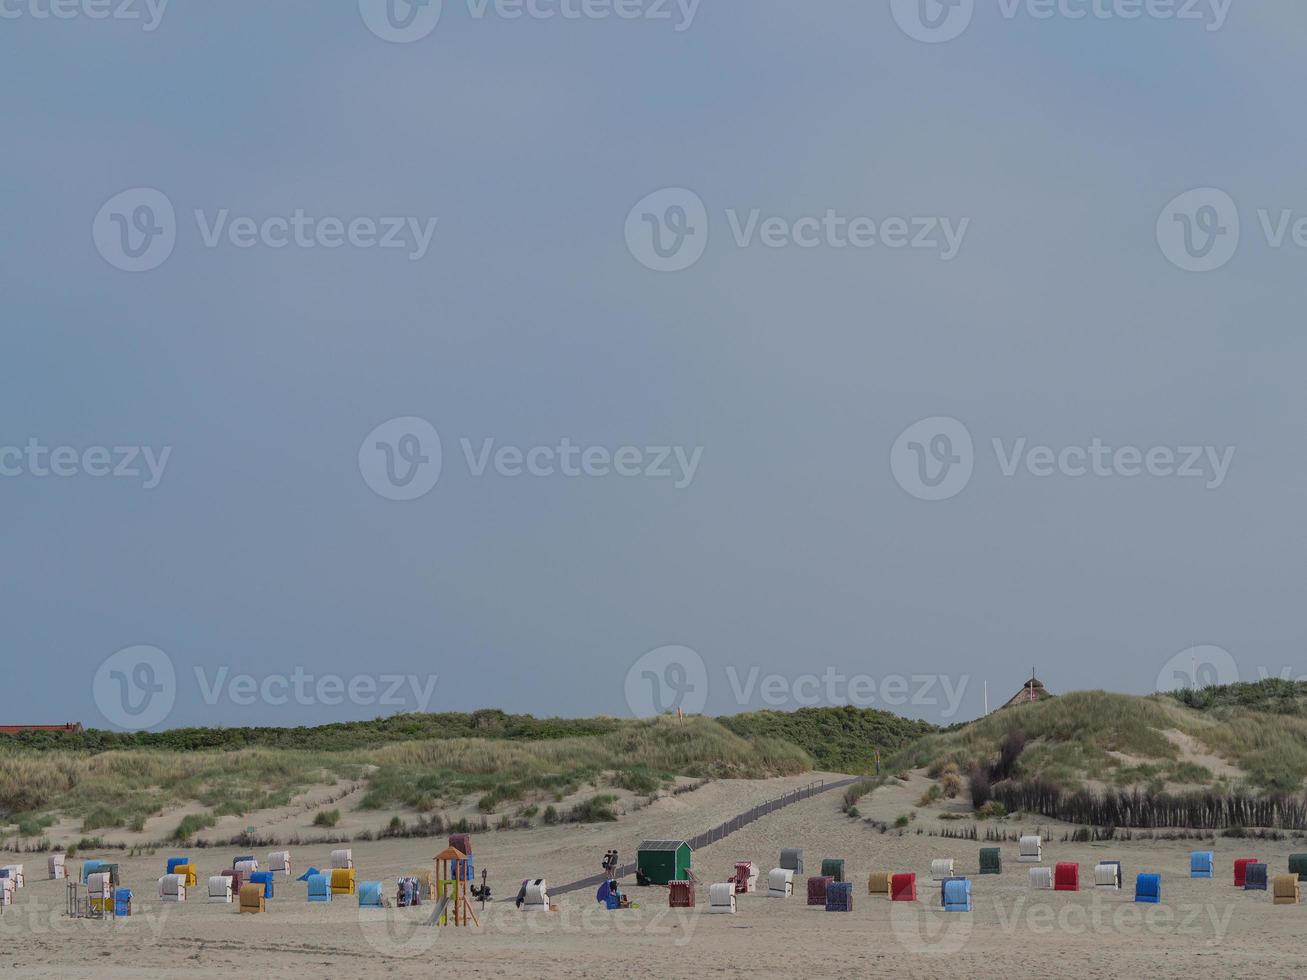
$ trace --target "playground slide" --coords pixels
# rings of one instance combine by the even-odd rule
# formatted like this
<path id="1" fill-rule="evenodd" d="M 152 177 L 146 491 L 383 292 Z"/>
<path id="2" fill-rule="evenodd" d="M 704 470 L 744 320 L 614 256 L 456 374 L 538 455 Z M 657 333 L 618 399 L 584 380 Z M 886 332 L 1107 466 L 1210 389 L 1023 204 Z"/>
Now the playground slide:
<path id="1" fill-rule="evenodd" d="M 429 922 L 430 925 L 438 925 L 450 901 L 450 896 L 442 896 L 438 901 L 436 905 L 432 916 Z"/>

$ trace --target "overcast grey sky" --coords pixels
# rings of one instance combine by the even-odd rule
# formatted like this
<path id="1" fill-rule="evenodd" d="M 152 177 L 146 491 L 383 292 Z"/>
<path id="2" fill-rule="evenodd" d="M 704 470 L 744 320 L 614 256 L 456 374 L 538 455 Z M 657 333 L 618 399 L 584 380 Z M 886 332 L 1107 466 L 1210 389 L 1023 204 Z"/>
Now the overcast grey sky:
<path id="1" fill-rule="evenodd" d="M 1299 308 L 1307 260 L 1307 154 L 1301 117 L 1307 13 L 1297 2 L 964 2 L 663 0 L 402 3 L 135 1 L 103 20 L 96 0 L 73 0 L 54 18 L 47 0 L 3 0 L 0 51 L 5 96 L 0 275 L 4 369 L 0 395 L 0 597 L 8 720 L 117 727 L 313 723 L 417 709 L 627 714 L 676 705 L 715 712 L 850 699 L 941 722 L 973 716 L 1013 692 L 1033 665 L 1049 687 L 1151 692 L 1177 661 L 1212 677 L 1304 671 L 1304 339 Z"/>

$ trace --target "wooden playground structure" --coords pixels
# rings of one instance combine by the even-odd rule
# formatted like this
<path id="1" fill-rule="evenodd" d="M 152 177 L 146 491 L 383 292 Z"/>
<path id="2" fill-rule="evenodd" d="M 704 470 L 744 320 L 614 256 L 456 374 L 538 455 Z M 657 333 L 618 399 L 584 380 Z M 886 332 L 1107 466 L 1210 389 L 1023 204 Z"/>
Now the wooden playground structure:
<path id="1" fill-rule="evenodd" d="M 473 909 L 469 896 L 469 865 L 468 856 L 451 845 L 435 856 L 436 869 L 434 898 L 436 906 L 429 924 L 438 926 L 466 927 L 471 922 L 479 927 L 480 923 Z"/>

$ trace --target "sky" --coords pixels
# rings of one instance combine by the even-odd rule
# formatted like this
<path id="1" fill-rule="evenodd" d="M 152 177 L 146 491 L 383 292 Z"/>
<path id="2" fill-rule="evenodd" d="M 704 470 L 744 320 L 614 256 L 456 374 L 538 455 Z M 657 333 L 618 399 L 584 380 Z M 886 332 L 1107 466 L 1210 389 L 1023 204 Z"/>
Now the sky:
<path id="1" fill-rule="evenodd" d="M 1053 692 L 1096 687 L 1137 694 L 1194 683 L 1304 675 L 1304 339 L 1299 310 L 1307 248 L 1301 4 L 1209 0 L 817 0 L 533 0 L 384 1 L 0 0 L 4 149 L 0 156 L 0 596 L 9 723 L 78 723 L 101 728 L 314 724 L 420 710 L 634 715 L 854 703 L 947 724 L 1006 701 L 1033 669 Z"/>

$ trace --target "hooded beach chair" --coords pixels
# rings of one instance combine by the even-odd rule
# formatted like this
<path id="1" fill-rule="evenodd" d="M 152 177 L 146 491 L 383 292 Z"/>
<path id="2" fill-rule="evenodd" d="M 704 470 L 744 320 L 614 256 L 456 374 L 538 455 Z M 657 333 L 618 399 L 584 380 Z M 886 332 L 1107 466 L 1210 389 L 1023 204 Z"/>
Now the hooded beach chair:
<path id="1" fill-rule="evenodd" d="M 1264 863 L 1255 863 L 1247 866 L 1245 876 L 1245 890 L 1267 891 L 1269 882 L 1269 867 Z"/>
<path id="2" fill-rule="evenodd" d="M 360 908 L 383 908 L 383 881 L 366 881 L 359 884 L 358 889 L 358 903 Z"/>
<path id="3" fill-rule="evenodd" d="M 333 893 L 330 876 L 323 874 L 314 874 L 307 879 L 307 898 L 309 902 L 331 902 Z"/>
<path id="4" fill-rule="evenodd" d="M 92 910 L 103 913 L 111 910 L 112 902 L 112 883 L 108 872 L 95 872 L 88 879 L 86 887 L 89 906 Z M 184 900 L 184 888 L 182 899 L 173 900 Z"/>
<path id="5" fill-rule="evenodd" d="M 1161 895 L 1161 875 L 1153 873 L 1142 873 L 1137 876 L 1135 896 L 1135 902 L 1139 903 L 1156 904 L 1160 903 Z"/>
<path id="6" fill-rule="evenodd" d="M 1234 886 L 1238 888 L 1245 888 L 1246 882 L 1246 871 L 1249 866 L 1258 863 L 1257 858 L 1241 858 L 1235 860 L 1233 869 Z"/>
<path id="7" fill-rule="evenodd" d="M 768 897 L 788 898 L 792 896 L 794 873 L 791 869 L 775 868 L 770 871 L 768 877 Z"/>
<path id="8" fill-rule="evenodd" d="M 845 860 L 841 859 L 827 858 L 822 861 L 821 868 L 821 876 L 830 878 L 836 882 L 840 882 L 844 881 Z"/>
<path id="9" fill-rule="evenodd" d="M 899 873 L 894 875 L 891 880 L 891 900 L 897 902 L 913 902 L 917 901 L 916 886 L 916 873 Z"/>
<path id="10" fill-rule="evenodd" d="M 748 893 L 757 891 L 757 883 L 759 876 L 759 869 L 753 862 L 749 861 L 735 863 L 735 873 L 734 878 L 737 894 Z"/>
<path id="11" fill-rule="evenodd" d="M 252 872 L 249 877 L 249 883 L 262 886 L 265 898 L 274 898 L 274 872 L 266 870 Z"/>
<path id="12" fill-rule="evenodd" d="M 80 879 L 81 883 L 85 885 L 88 881 L 91 874 L 99 873 L 107 863 L 101 860 L 88 860 L 83 863 L 81 870 Z"/>
<path id="13" fill-rule="evenodd" d="M 972 912 L 972 893 L 970 880 L 963 878 L 954 878 L 943 882 L 942 899 L 942 907 L 947 912 Z"/>
<path id="14" fill-rule="evenodd" d="M 1118 862 L 1100 862 L 1094 868 L 1095 888 L 1120 890 L 1122 886 L 1120 866 Z"/>
<path id="15" fill-rule="evenodd" d="M 954 870 L 954 860 L 951 858 L 941 858 L 932 860 L 931 867 L 931 880 L 942 881 L 946 879 L 955 877 Z"/>
<path id="16" fill-rule="evenodd" d="M 980 848 L 979 873 L 983 875 L 1002 874 L 1002 857 L 1000 847 Z"/>
<path id="17" fill-rule="evenodd" d="M 1029 869 L 1028 878 L 1030 888 L 1037 890 L 1053 890 L 1054 886 L 1054 880 L 1053 869 L 1045 867 L 1034 867 Z"/>
<path id="18" fill-rule="evenodd" d="M 872 896 L 881 896 L 889 898 L 891 894 L 891 885 L 892 873 L 888 871 L 874 871 L 869 874 L 868 881 L 868 894 Z"/>
<path id="19" fill-rule="evenodd" d="M 550 905 L 547 880 L 543 878 L 527 880 L 523 882 L 523 901 L 522 910 L 549 911 Z M 616 891 L 612 896 L 614 902 L 613 909 L 620 908 L 620 892 Z"/>
<path id="20" fill-rule="evenodd" d="M 263 913 L 266 909 L 266 903 L 263 886 L 255 883 L 242 884 L 239 894 L 239 914 L 246 914 Z"/>
<path id="21" fill-rule="evenodd" d="M 418 880 L 422 899 L 429 901 L 433 900 L 436 893 L 435 872 L 431 870 L 423 870 L 418 872 L 415 876 Z"/>
<path id="22" fill-rule="evenodd" d="M 794 872 L 796 876 L 804 874 L 803 850 L 798 848 L 786 848 L 781 850 L 780 854 L 779 867 Z"/>
<path id="23" fill-rule="evenodd" d="M 166 902 L 180 903 L 186 901 L 186 876 L 182 874 L 163 875 L 158 881 L 159 897 L 161 901 Z"/>
<path id="24" fill-rule="evenodd" d="M 807 880 L 807 904 L 811 906 L 824 906 L 826 901 L 826 893 L 833 880 L 830 876 L 810 876 Z"/>
<path id="25" fill-rule="evenodd" d="M 1302 853 L 1290 854 L 1288 862 L 1288 869 L 1291 874 L 1295 874 L 1301 880 L 1307 880 L 1307 854 Z"/>
<path id="26" fill-rule="evenodd" d="M 669 883 L 669 908 L 694 908 L 696 903 L 696 896 L 693 882 L 689 880 L 674 880 Z M 606 894 L 598 897 L 600 902 L 606 904 Z"/>
<path id="27" fill-rule="evenodd" d="M 711 884 L 709 891 L 709 904 L 707 912 L 719 914 L 734 914 L 736 909 L 735 886 L 733 882 Z"/>
<path id="28" fill-rule="evenodd" d="M 207 903 L 225 903 L 229 904 L 233 901 L 232 880 L 229 876 L 217 875 L 208 877 L 207 884 Z"/>
<path id="29" fill-rule="evenodd" d="M 1038 863 L 1042 861 L 1042 838 L 1037 835 L 1025 835 L 1019 839 L 1019 852 L 1018 861 L 1024 863 Z"/>
<path id="30" fill-rule="evenodd" d="M 357 891 L 357 880 L 355 868 L 334 868 L 331 875 L 331 888 L 333 895 L 354 895 Z"/>
<path id="31" fill-rule="evenodd" d="M 1191 867 L 1190 878 L 1212 878 L 1214 874 L 1214 852 L 1208 851 L 1196 851 L 1191 853 Z"/>
<path id="32" fill-rule="evenodd" d="M 851 882 L 833 882 L 828 886 L 826 894 L 825 911 L 830 912 L 852 912 L 852 902 L 853 886 Z"/>
<path id="33" fill-rule="evenodd" d="M 1056 864 L 1054 876 L 1054 891 L 1079 891 L 1079 863 L 1064 862 Z"/>
<path id="34" fill-rule="evenodd" d="M 1296 905 L 1300 903 L 1301 897 L 1299 877 L 1295 874 L 1275 876 L 1273 883 L 1273 905 Z"/>

